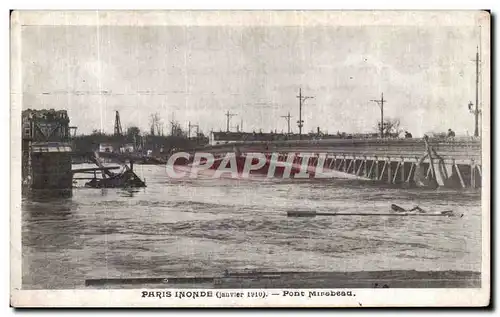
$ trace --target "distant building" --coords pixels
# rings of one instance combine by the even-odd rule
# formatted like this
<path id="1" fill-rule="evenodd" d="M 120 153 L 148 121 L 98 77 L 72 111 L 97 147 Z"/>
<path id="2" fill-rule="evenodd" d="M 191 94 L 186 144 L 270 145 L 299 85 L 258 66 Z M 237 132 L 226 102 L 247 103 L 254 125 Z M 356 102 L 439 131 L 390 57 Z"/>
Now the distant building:
<path id="1" fill-rule="evenodd" d="M 133 153 L 134 151 L 134 145 L 130 143 L 131 144 L 125 144 L 121 147 L 120 148 L 120 153 Z"/>
<path id="2" fill-rule="evenodd" d="M 282 140 L 287 140 L 289 136 L 283 134 L 256 132 L 212 132 L 210 136 L 210 145 L 214 145 L 227 144 L 241 142 L 250 142 L 248 141 L 256 142 L 260 142 Z"/>
<path id="3" fill-rule="evenodd" d="M 329 134 L 316 133 L 304 134 L 301 137 L 297 134 L 272 133 L 254 132 L 212 132 L 210 135 L 209 145 L 218 145 L 242 142 L 262 142 L 279 141 L 300 140 L 298 139 L 307 140 L 333 139 L 348 138 L 352 138 L 352 135 L 338 134 L 333 135 Z"/>
<path id="4" fill-rule="evenodd" d="M 111 153 L 115 150 L 114 149 L 113 145 L 109 144 L 107 144 L 101 143 L 99 146 L 99 152 L 107 152 Z"/>

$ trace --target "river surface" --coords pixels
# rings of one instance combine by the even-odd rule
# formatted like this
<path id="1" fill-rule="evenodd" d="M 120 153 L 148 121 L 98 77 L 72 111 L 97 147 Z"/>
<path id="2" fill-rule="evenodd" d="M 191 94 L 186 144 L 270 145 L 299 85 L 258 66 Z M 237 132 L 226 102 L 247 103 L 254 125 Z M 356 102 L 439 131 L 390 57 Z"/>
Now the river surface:
<path id="1" fill-rule="evenodd" d="M 134 190 L 74 188 L 72 198 L 46 200 L 22 198 L 23 289 L 55 288 L 60 289 L 85 288 L 85 279 L 103 278 L 220 275 L 226 270 L 307 271 L 447 270 L 481 271 L 481 218 L 480 193 L 476 191 L 431 190 L 390 188 L 351 180 L 285 180 L 256 178 L 244 180 L 202 178 L 182 180 L 172 180 L 167 177 L 164 167 L 136 165 L 135 170 L 140 177 L 146 179 L 147 188 Z M 349 216 L 302 218 L 288 218 L 285 212 L 295 210 L 314 210 L 324 212 L 360 213 L 389 213 L 392 202 L 407 208 L 417 205 L 432 211 L 451 210 L 464 214 L 463 218 L 375 216 L 371 217 Z"/>

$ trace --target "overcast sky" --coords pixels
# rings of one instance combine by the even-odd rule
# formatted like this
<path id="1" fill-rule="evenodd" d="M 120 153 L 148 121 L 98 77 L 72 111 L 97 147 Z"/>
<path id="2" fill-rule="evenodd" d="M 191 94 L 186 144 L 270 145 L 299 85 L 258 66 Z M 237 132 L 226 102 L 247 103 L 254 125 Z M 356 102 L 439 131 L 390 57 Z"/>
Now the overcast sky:
<path id="1" fill-rule="evenodd" d="M 107 133 L 113 133 L 114 111 L 119 110 L 123 128 L 134 125 L 148 131 L 150 114 L 158 112 L 169 132 L 172 116 L 186 128 L 189 120 L 205 131 L 226 129 L 226 111 L 236 114 L 231 121 L 232 128 L 242 121 L 244 130 L 287 131 L 286 119 L 280 117 L 290 112 L 293 121 L 292 130 L 297 133 L 298 107 L 297 95 L 300 86 L 305 95 L 315 97 L 306 101 L 303 110 L 306 132 L 318 127 L 329 132 L 374 132 L 381 111 L 371 99 L 379 99 L 382 92 L 388 101 L 385 108 L 386 116 L 400 119 L 402 126 L 417 136 L 430 131 L 445 131 L 452 127 L 458 134 L 473 133 L 473 116 L 467 111 L 467 103 L 475 99 L 475 65 L 472 61 L 479 41 L 478 29 L 473 27 L 427 27 L 374 26 L 366 27 L 347 26 L 343 27 L 261 27 L 209 26 L 200 27 L 162 26 L 133 27 L 125 26 L 23 26 L 22 31 L 22 58 L 23 108 L 51 108 L 68 110 L 72 125 L 78 126 L 78 133 L 88 133 L 97 128 Z"/>

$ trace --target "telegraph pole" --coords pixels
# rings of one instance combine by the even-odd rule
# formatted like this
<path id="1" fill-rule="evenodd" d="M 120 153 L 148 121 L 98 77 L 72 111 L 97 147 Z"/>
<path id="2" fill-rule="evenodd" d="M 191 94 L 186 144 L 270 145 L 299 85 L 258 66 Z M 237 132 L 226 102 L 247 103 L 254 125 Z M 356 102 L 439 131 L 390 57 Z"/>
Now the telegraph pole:
<path id="1" fill-rule="evenodd" d="M 473 113 L 474 113 L 475 119 L 475 123 L 474 136 L 477 137 L 479 136 L 479 112 L 480 114 L 479 105 L 479 72 L 480 74 L 479 67 L 480 60 L 479 53 L 479 47 L 477 47 L 476 57 L 474 61 L 476 65 L 476 77 L 475 98 L 475 109 Z"/>
<path id="2" fill-rule="evenodd" d="M 295 96 L 298 98 L 299 98 L 299 119 L 297 122 L 299 129 L 299 139 L 301 139 L 302 129 L 304 121 L 302 119 L 302 106 L 306 99 L 312 99 L 315 97 L 309 96 L 303 96 L 301 92 L 301 88 L 299 88 L 299 96 Z"/>
<path id="3" fill-rule="evenodd" d="M 172 120 L 170 121 L 171 125 L 171 135 L 174 135 L 174 128 L 176 127 L 176 123 L 174 118 L 174 114 L 172 111 Z"/>
<path id="4" fill-rule="evenodd" d="M 287 116 L 281 116 L 281 117 L 286 119 L 287 120 L 288 130 L 288 134 L 292 133 L 291 132 L 290 122 L 291 116 L 289 111 Z"/>
<path id="5" fill-rule="evenodd" d="M 379 100 L 372 100 L 370 101 L 376 102 L 379 106 L 381 110 L 381 114 L 380 129 L 380 135 L 382 139 L 384 136 L 384 103 L 388 101 L 384 99 L 383 92 L 381 95 L 381 99 Z"/>
<path id="6" fill-rule="evenodd" d="M 230 118 L 234 116 L 236 116 L 236 114 L 231 114 L 228 110 L 227 113 L 225 115 L 227 118 L 227 125 L 226 132 L 229 132 L 229 126 Z"/>

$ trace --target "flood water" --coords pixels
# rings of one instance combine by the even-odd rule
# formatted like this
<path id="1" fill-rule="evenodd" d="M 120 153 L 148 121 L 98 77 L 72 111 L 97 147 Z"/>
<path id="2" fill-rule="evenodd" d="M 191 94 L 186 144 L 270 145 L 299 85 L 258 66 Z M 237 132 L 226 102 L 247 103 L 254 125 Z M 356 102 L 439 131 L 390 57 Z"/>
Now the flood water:
<path id="1" fill-rule="evenodd" d="M 164 167 L 136 165 L 135 172 L 146 180 L 147 188 L 134 190 L 74 188 L 72 198 L 42 201 L 22 198 L 23 289 L 57 288 L 61 289 L 84 288 L 85 279 L 97 278 L 220 275 L 226 270 L 233 271 L 252 269 L 272 271 L 344 271 L 391 270 L 460 270 L 481 271 L 481 218 L 480 195 L 478 191 L 431 190 L 388 188 L 351 180 L 282 180 L 260 179 L 243 180 L 221 179 L 198 179 L 176 180 L 168 179 Z M 407 208 L 417 205 L 431 211 L 452 210 L 465 215 L 461 218 L 375 216 L 371 217 L 349 216 L 302 218 L 288 218 L 285 212 L 293 210 L 313 210 L 325 212 L 360 213 L 389 213 L 392 202 Z"/>

